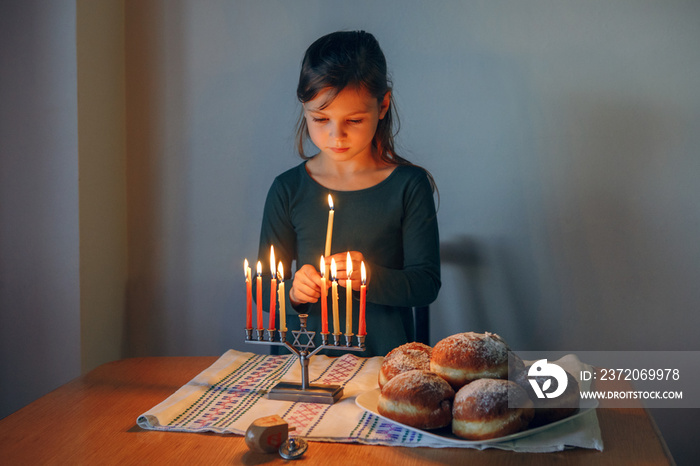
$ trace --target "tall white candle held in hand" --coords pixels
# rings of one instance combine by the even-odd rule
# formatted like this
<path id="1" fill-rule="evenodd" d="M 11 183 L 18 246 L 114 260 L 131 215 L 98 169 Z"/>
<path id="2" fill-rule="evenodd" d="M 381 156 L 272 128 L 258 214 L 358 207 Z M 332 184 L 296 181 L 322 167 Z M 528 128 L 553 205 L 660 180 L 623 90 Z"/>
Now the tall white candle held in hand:
<path id="1" fill-rule="evenodd" d="M 326 240 L 325 247 L 325 252 L 324 257 L 329 257 L 330 256 L 332 237 L 333 226 L 334 216 L 334 206 L 332 198 L 330 194 L 328 195 L 329 211 L 329 215 L 328 220 Z"/>

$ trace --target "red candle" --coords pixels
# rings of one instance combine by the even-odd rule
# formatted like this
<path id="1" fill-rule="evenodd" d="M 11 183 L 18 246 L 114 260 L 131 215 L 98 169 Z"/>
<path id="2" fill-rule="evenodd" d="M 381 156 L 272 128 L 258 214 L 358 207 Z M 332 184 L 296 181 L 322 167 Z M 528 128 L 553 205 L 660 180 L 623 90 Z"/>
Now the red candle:
<path id="1" fill-rule="evenodd" d="M 257 314 L 257 327 L 260 331 L 264 329 L 263 324 L 262 297 L 262 266 L 260 261 L 258 261 L 257 264 L 256 292 Z"/>
<path id="2" fill-rule="evenodd" d="M 269 311 L 270 315 L 269 320 L 269 330 L 275 330 L 276 303 L 277 288 L 275 260 L 274 251 L 274 247 L 271 245 L 270 262 L 271 279 L 270 302 L 270 306 Z"/>
<path id="3" fill-rule="evenodd" d="M 324 256 L 321 256 L 320 264 L 321 280 L 321 304 L 322 310 L 321 314 L 322 322 L 322 333 L 328 333 L 328 325 L 327 294 L 327 290 L 325 274 L 325 261 Z"/>
<path id="4" fill-rule="evenodd" d="M 338 288 L 337 273 L 337 267 L 334 258 L 332 258 L 331 263 L 331 277 L 332 283 L 331 287 L 332 291 L 332 303 L 333 321 L 334 335 L 340 335 L 339 318 Z"/>
<path id="5" fill-rule="evenodd" d="M 362 284 L 360 288 L 360 303 L 359 320 L 359 324 L 358 335 L 364 336 L 367 332 L 366 331 L 366 271 L 365 267 L 364 262 L 361 262 L 361 280 Z"/>
<path id="6" fill-rule="evenodd" d="M 244 269 L 246 285 L 246 329 L 252 329 L 252 282 L 251 271 L 248 260 L 245 258 L 244 265 Z"/>

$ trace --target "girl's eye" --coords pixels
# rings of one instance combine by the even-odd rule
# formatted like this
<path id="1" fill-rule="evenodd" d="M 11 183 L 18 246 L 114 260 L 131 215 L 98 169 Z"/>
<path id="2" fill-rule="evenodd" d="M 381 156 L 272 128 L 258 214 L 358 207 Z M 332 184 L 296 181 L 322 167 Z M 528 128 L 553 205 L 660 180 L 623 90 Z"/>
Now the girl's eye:
<path id="1" fill-rule="evenodd" d="M 355 119 L 351 120 L 348 120 L 349 123 L 353 124 L 357 124 L 362 123 L 363 120 L 361 119 Z"/>
<path id="2" fill-rule="evenodd" d="M 325 123 L 327 120 L 327 118 L 320 118 L 312 117 L 312 119 L 314 122 L 321 123 Z"/>

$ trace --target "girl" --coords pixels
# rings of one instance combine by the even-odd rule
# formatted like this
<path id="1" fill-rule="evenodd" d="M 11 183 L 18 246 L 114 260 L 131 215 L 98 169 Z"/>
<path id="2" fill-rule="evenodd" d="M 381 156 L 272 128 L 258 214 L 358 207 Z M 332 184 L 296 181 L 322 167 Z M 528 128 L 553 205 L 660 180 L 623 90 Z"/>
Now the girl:
<path id="1" fill-rule="evenodd" d="M 434 185 L 432 178 L 425 170 L 410 163 L 395 153 L 392 127 L 393 115 L 392 97 L 385 58 L 376 39 L 366 31 L 332 33 L 320 38 L 308 48 L 303 59 L 297 93 L 302 109 L 297 132 L 299 153 L 305 162 L 277 177 L 270 188 L 264 209 L 260 241 L 260 257 L 267 257 L 273 244 L 277 259 L 283 261 L 287 278 L 292 260 L 296 261 L 296 271 L 288 298 L 296 312 L 309 314 L 307 329 L 320 333 L 320 258 L 324 251 L 328 212 L 328 193 L 332 195 L 335 210 L 331 256 L 325 258 L 326 279 L 330 274 L 330 261 L 335 258 L 339 287 L 345 287 L 347 251 L 351 254 L 353 290 L 360 288 L 360 265 L 363 260 L 368 273 L 366 319 L 367 323 L 366 356 L 384 355 L 392 349 L 413 339 L 413 320 L 411 307 L 427 305 L 436 299 L 440 286 L 439 236 L 433 197 Z M 341 289 L 339 301 L 341 332 L 345 330 L 345 292 L 353 291 Z M 303 150 L 307 138 L 318 148 L 318 154 L 308 157 Z M 353 333 L 357 333 L 358 305 L 355 301 Z M 331 303 L 329 291 L 329 328 L 332 333 Z"/>

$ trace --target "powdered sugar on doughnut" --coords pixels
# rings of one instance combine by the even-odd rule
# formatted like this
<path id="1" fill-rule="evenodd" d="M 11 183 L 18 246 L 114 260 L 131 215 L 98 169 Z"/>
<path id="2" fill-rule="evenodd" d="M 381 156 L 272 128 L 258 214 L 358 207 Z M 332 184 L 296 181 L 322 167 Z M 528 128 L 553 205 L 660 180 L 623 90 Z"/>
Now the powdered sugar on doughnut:
<path id="1" fill-rule="evenodd" d="M 384 385 L 379 396 L 377 408 L 380 414 L 394 420 L 411 426 L 429 429 L 442 427 L 448 425 L 452 418 L 452 400 L 455 394 L 450 385 L 436 374 L 421 370 L 412 370 L 400 374 L 393 378 Z"/>
<path id="2" fill-rule="evenodd" d="M 504 341 L 499 335 L 487 332 L 483 334 L 471 332 L 466 332 L 451 336 L 441 341 L 451 346 L 451 350 L 457 359 L 471 358 L 469 359 L 479 358 L 487 365 L 495 365 L 507 362 L 508 354 L 508 347 Z"/>
<path id="3" fill-rule="evenodd" d="M 510 397 L 512 398 L 511 404 L 516 405 L 521 398 L 524 402 L 529 398 L 521 387 L 515 383 L 507 380 L 495 379 L 479 379 L 461 388 L 455 396 L 454 406 L 456 411 L 460 411 L 459 413 L 455 413 L 455 417 L 466 419 L 474 417 L 489 416 L 498 415 L 507 411 Z"/>
<path id="4" fill-rule="evenodd" d="M 413 370 L 397 375 L 394 384 L 401 384 L 403 390 L 421 394 L 427 396 L 433 396 L 442 397 L 449 392 L 449 385 L 441 378 L 437 374 L 423 370 Z"/>
<path id="5" fill-rule="evenodd" d="M 381 367 L 379 377 L 379 384 L 380 388 L 386 383 L 398 374 L 412 370 L 418 369 L 423 370 L 430 370 L 430 357 L 432 348 L 424 344 L 416 342 L 412 342 L 399 346 L 388 353 Z"/>
<path id="6" fill-rule="evenodd" d="M 429 370 L 430 354 L 424 351 L 413 349 L 408 349 L 403 352 L 392 353 L 386 360 L 397 372 L 404 372 L 408 370 L 418 369 Z"/>

